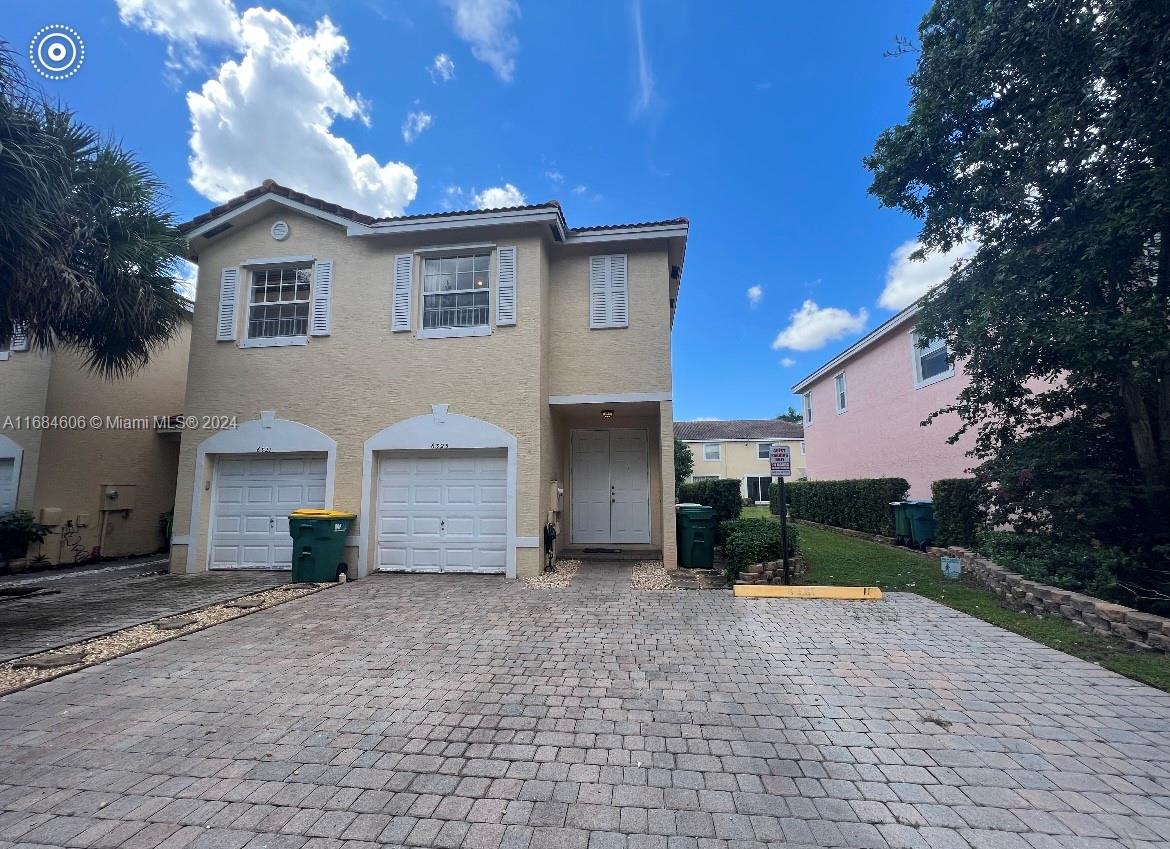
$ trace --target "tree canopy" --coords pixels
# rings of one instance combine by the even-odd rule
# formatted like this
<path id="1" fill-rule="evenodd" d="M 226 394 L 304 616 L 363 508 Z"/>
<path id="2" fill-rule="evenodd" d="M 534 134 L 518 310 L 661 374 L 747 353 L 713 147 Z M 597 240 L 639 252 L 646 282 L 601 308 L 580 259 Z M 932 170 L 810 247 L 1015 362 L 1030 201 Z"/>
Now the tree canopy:
<path id="1" fill-rule="evenodd" d="M 937 0 L 920 23 L 918 65 L 911 77 L 910 116 L 881 135 L 866 163 L 873 173 L 871 191 L 882 203 L 922 218 L 921 243 L 925 251 L 944 251 L 961 242 L 975 241 L 979 250 L 924 300 L 919 326 L 923 338 L 943 336 L 971 379 L 953 408 L 977 438 L 977 456 L 1002 459 L 995 475 L 1011 476 L 1006 460 L 1064 468 L 1069 462 L 1106 467 L 1098 494 L 1131 518 L 1124 525 L 1127 546 L 1159 559 L 1170 541 L 1170 39 L 1170 4 L 1163 0 L 1033 0 Z M 1074 521 L 1086 508 L 1051 498 L 1038 506 L 1012 486 L 1015 507 L 1097 540 L 1117 535 L 1108 522 Z M 1070 458 L 1063 440 L 1071 433 L 1085 453 Z"/>
<path id="2" fill-rule="evenodd" d="M 50 349 L 59 344 L 79 351 L 89 366 L 107 377 L 128 374 L 146 363 L 152 353 L 172 338 L 187 307 L 176 288 L 174 275 L 186 244 L 163 205 L 164 188 L 145 165 L 118 145 L 101 139 L 98 132 L 78 122 L 67 109 L 49 104 L 30 88 L 12 53 L 0 41 L 0 344 L 8 344 L 16 331 L 24 332 L 33 348 Z"/>

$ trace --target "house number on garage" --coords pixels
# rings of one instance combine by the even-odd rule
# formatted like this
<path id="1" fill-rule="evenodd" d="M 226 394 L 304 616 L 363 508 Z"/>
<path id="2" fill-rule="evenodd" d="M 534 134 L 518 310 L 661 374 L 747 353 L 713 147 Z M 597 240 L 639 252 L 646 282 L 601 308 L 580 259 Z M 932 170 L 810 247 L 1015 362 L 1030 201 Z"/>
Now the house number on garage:
<path id="1" fill-rule="evenodd" d="M 450 448 L 449 443 L 431 443 L 431 449 L 438 450 L 445 450 Z"/>

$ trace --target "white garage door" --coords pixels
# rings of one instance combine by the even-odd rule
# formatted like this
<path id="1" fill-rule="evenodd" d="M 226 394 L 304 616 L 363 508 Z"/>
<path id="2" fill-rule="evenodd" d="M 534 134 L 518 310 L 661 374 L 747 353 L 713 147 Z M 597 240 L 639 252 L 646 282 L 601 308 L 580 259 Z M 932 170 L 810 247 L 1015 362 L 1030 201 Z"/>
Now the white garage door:
<path id="1" fill-rule="evenodd" d="M 506 569 L 507 520 L 506 457 L 504 451 L 452 450 L 439 453 L 421 452 L 383 457 L 379 466 L 377 521 L 378 568 L 391 571 L 504 573 Z"/>
<path id="2" fill-rule="evenodd" d="M 294 455 L 269 454 L 258 456 L 222 456 L 216 462 L 213 507 L 210 569 L 291 569 L 292 540 L 289 535 L 288 514 L 299 507 L 325 508 L 326 460 L 325 455 Z"/>
<path id="3" fill-rule="evenodd" d="M 11 512 L 15 507 L 16 492 L 15 463 L 14 458 L 0 458 L 0 514 Z"/>

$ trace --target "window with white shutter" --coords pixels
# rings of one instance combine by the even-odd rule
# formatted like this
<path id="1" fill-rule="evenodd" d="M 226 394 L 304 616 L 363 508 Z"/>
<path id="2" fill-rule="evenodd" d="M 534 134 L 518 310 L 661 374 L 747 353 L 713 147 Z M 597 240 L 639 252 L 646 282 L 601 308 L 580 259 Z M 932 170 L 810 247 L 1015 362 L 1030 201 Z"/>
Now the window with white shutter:
<path id="1" fill-rule="evenodd" d="M 589 310 L 590 316 L 590 325 L 591 329 L 623 328 L 628 326 L 628 294 L 627 257 L 623 255 L 591 256 L 589 269 L 590 277 Z"/>
<path id="2" fill-rule="evenodd" d="M 517 324 L 517 271 L 516 267 L 517 251 L 516 247 L 499 247 L 497 251 L 497 273 L 496 277 L 497 289 L 497 313 L 496 322 L 497 326 L 513 325 Z"/>
<path id="3" fill-rule="evenodd" d="M 331 334 L 331 311 L 332 277 L 333 265 L 332 261 L 318 261 L 315 265 L 309 330 L 309 334 L 315 336 L 326 336 Z"/>
<path id="4" fill-rule="evenodd" d="M 221 341 L 234 341 L 236 337 L 237 309 L 239 294 L 239 283 L 240 269 L 234 268 L 223 268 L 221 275 L 220 292 L 216 340 Z"/>
<path id="5" fill-rule="evenodd" d="M 412 311 L 413 265 L 413 254 L 408 254 L 395 256 L 392 316 L 392 332 L 411 331 Z"/>

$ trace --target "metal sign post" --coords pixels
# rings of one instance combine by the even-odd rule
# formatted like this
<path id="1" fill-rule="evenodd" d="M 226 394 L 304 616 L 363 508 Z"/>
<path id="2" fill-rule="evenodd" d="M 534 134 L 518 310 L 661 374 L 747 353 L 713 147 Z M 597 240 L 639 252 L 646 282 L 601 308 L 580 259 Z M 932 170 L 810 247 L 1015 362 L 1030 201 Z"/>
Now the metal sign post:
<path id="1" fill-rule="evenodd" d="M 783 578 L 786 585 L 791 584 L 791 577 L 788 552 L 787 517 L 786 496 L 784 478 L 791 475 L 791 450 L 788 446 L 773 444 L 769 455 L 771 475 L 778 479 L 779 513 L 782 537 L 782 554 Z"/>

